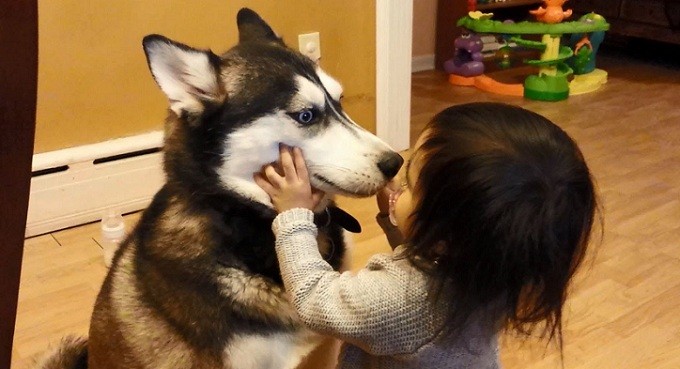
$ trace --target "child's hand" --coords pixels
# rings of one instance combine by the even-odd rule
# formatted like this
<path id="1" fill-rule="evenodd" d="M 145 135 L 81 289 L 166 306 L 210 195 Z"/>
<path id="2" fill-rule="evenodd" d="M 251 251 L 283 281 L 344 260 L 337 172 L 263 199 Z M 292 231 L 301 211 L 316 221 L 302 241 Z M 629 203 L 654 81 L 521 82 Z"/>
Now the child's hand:
<path id="1" fill-rule="evenodd" d="M 296 148 L 291 149 L 281 144 L 280 149 L 280 169 L 284 172 L 282 177 L 274 166 L 270 164 L 264 167 L 262 173 L 255 173 L 254 178 L 255 182 L 271 197 L 272 203 L 279 213 L 288 210 L 295 208 L 306 208 L 312 210 L 318 205 L 323 196 L 323 192 L 312 189 L 310 183 L 306 165 L 300 149 Z"/>
<path id="2" fill-rule="evenodd" d="M 396 179 L 393 179 L 384 186 L 376 195 L 376 200 L 380 214 L 389 214 L 389 202 L 390 194 L 395 192 L 399 190 L 399 185 Z"/>

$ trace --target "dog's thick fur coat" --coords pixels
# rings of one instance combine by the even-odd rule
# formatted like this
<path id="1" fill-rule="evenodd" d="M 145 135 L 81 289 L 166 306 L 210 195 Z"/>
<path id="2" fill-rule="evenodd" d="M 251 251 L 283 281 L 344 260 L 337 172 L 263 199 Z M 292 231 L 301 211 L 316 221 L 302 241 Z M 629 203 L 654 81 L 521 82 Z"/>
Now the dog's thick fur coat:
<path id="1" fill-rule="evenodd" d="M 253 173 L 278 158 L 279 142 L 303 148 L 313 185 L 329 193 L 317 211 L 323 217 L 333 205 L 331 194 L 366 196 L 374 193 L 396 174 L 403 160 L 382 141 L 355 124 L 341 109 L 341 86 L 309 59 L 288 48 L 255 12 L 245 8 L 238 13 L 239 43 L 220 57 L 209 51 L 198 50 L 157 35 L 147 36 L 143 43 L 152 75 L 170 102 L 164 151 L 167 181 L 116 254 L 95 305 L 88 340 L 66 340 L 55 356 L 47 359 L 48 368 L 73 368 L 87 360 L 89 369 L 140 368 L 294 368 L 321 340 L 301 325 L 283 289 L 270 228 L 275 214 L 268 197 L 253 181 Z M 340 269 L 344 254 L 344 233 L 338 223 L 326 217 L 320 227 L 318 240 L 321 253 L 334 268 Z"/>

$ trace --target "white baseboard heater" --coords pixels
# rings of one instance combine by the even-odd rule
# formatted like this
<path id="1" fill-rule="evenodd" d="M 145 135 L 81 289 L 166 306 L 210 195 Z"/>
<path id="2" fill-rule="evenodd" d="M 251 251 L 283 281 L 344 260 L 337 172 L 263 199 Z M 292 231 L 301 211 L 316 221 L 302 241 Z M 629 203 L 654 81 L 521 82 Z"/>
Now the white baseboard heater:
<path id="1" fill-rule="evenodd" d="M 108 209 L 114 209 L 124 214 L 145 208 L 166 180 L 162 168 L 162 158 L 163 132 L 157 131 L 146 134 L 33 155 L 31 186 L 26 229 L 26 238 L 99 220 Z"/>

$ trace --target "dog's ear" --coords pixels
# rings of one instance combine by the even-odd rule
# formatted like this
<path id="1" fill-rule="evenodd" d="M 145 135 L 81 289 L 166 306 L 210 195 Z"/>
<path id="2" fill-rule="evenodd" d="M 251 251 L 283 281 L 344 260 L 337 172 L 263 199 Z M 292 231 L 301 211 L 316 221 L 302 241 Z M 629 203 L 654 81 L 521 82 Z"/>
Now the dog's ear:
<path id="1" fill-rule="evenodd" d="M 241 8 L 237 15 L 237 24 L 239 32 L 239 42 L 274 42 L 283 45 L 283 41 L 277 36 L 269 25 L 254 11 L 248 8 Z"/>
<path id="2" fill-rule="evenodd" d="M 220 79 L 220 58 L 210 51 L 198 50 L 159 35 L 148 35 L 143 40 L 143 46 L 152 75 L 161 89 L 168 97 L 171 109 L 179 116 L 184 112 L 191 114 L 199 113 L 204 110 L 205 102 L 222 102 L 226 94 Z"/>

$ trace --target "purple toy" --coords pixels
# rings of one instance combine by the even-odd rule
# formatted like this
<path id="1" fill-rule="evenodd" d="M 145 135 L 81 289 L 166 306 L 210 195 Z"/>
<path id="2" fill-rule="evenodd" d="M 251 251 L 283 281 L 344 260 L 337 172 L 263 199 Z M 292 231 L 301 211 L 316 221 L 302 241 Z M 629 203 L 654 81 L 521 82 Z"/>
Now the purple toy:
<path id="1" fill-rule="evenodd" d="M 444 62 L 444 70 L 449 74 L 454 74 L 466 77 L 478 76 L 484 73 L 483 56 L 481 52 L 483 48 L 483 43 L 480 37 L 474 33 L 470 33 L 456 38 L 454 45 L 455 49 L 454 57 Z"/>

